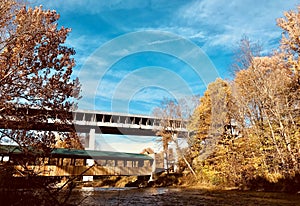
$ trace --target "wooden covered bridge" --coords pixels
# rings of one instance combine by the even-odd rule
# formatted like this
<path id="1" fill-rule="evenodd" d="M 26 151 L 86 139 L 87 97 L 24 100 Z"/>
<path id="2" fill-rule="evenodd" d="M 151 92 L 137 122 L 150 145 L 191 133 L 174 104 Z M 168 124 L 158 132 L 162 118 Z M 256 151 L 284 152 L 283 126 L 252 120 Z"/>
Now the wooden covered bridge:
<path id="1" fill-rule="evenodd" d="M 11 163 L 17 171 L 14 175 L 17 176 L 21 176 L 27 172 L 31 172 L 40 176 L 100 176 L 104 175 L 111 176 L 117 175 L 118 176 L 143 176 L 150 175 L 158 169 L 155 166 L 155 158 L 145 154 L 128 153 L 105 151 L 85 150 L 65 149 L 59 148 L 55 149 L 48 155 L 35 154 L 30 164 L 25 166 L 21 164 L 22 158 L 24 158 L 24 153 L 17 146 L 5 145 L 0 145 L 0 158 L 1 164 Z"/>

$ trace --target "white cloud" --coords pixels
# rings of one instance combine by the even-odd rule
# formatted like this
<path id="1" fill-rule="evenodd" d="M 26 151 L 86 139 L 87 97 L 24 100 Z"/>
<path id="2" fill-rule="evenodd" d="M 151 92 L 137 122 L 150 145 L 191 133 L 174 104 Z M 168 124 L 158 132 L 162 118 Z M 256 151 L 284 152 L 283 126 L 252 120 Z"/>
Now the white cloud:
<path id="1" fill-rule="evenodd" d="M 176 38 L 174 39 L 170 39 L 162 40 L 158 40 L 148 43 L 148 45 L 150 45 L 163 44 L 177 41 L 181 39 L 182 38 Z"/>
<path id="2" fill-rule="evenodd" d="M 187 5 L 186 5 L 179 9 L 177 20 L 181 19 L 181 24 L 188 25 L 192 28 L 202 27 L 201 37 L 206 40 L 205 48 L 219 46 L 227 48 L 231 48 L 245 34 L 255 41 L 258 40 L 265 43 L 268 48 L 270 39 L 272 39 L 280 37 L 280 31 L 276 26 L 276 18 L 283 16 L 283 11 L 295 8 L 298 2 L 296 0 L 286 1 L 259 1 L 247 0 L 243 1 L 237 0 L 232 1 L 220 0 L 205 0 L 201 1 L 194 1 Z"/>
<path id="3" fill-rule="evenodd" d="M 201 28 L 191 27 L 187 25 L 168 26 L 162 24 L 158 27 L 140 27 L 135 29 L 135 30 L 140 31 L 147 31 L 151 30 L 156 31 L 169 32 L 182 36 L 183 38 L 190 39 L 202 39 L 206 38 L 204 31 L 201 31 Z M 164 42 L 159 42 L 159 40 L 157 43 L 166 43 Z M 177 39 L 172 40 L 175 41 L 179 39 Z M 168 41 L 170 41 L 169 39 Z M 155 43 L 157 42 L 153 42 Z"/>
<path id="4" fill-rule="evenodd" d="M 148 5 L 148 1 L 139 1 L 137 4 L 136 0 L 111 0 L 107 1 L 103 0 L 76 0 L 78 1 L 70 0 L 64 0 L 63 2 L 59 0 L 50 0 L 52 1 L 44 0 L 37 0 L 39 1 L 35 1 L 31 2 L 36 5 L 41 4 L 47 8 L 58 8 L 58 7 L 65 12 L 72 12 L 75 10 L 81 13 L 98 14 L 106 10 L 111 10 L 125 9 L 144 8 Z"/>
<path id="5" fill-rule="evenodd" d="M 76 48 L 76 50 L 82 51 L 86 51 L 91 52 L 96 48 L 102 45 L 106 40 L 100 35 L 92 35 L 94 36 L 88 35 L 90 36 L 80 34 L 79 36 L 77 33 L 75 34 L 71 32 L 69 37 L 66 40 L 66 44 L 69 46 Z M 90 48 L 93 47 L 95 48 Z"/>
<path id="6" fill-rule="evenodd" d="M 130 52 L 128 49 L 124 48 L 122 49 L 120 49 L 112 52 L 111 55 L 123 57 L 121 56 L 126 56 L 131 53 Z"/>
<path id="7" fill-rule="evenodd" d="M 195 33 L 189 36 L 189 38 L 193 39 L 197 38 L 204 39 L 205 37 L 205 36 L 204 32 L 195 32 Z"/>

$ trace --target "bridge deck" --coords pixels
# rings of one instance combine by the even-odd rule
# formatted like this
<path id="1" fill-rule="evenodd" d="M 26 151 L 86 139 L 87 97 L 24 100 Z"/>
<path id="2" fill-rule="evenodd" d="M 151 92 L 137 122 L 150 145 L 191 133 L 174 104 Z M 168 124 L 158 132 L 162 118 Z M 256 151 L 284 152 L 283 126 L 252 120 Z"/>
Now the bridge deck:
<path id="1" fill-rule="evenodd" d="M 7 129 L 43 130 L 46 131 L 76 132 L 89 133 L 90 129 L 95 129 L 95 133 L 110 134 L 140 135 L 147 136 L 155 136 L 157 131 L 161 129 L 163 120 L 155 117 L 141 115 L 125 114 L 96 111 L 83 110 L 71 111 L 57 111 L 37 109 L 18 108 L 12 111 L 8 111 L 4 110 L 0 112 L 0 128 Z M 186 127 L 186 121 L 175 119 L 168 120 L 171 129 L 177 132 L 187 132 Z M 63 122 L 60 120 L 66 118 L 69 120 Z"/>

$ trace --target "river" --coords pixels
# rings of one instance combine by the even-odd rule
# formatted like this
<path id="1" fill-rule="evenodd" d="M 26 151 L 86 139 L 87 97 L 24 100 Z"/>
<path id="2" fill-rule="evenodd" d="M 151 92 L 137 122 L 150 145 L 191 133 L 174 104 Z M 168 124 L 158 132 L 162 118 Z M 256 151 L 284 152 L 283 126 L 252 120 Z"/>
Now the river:
<path id="1" fill-rule="evenodd" d="M 149 206 L 153 205 L 162 206 L 188 206 L 188 205 L 192 206 L 196 205 L 203 206 L 227 206 L 232 205 L 237 206 L 241 205 L 248 206 L 280 206 L 284 205 L 295 206 L 300 206 L 300 194 L 272 193 L 264 192 L 242 191 L 236 191 L 212 190 L 189 188 L 108 188 L 86 187 L 75 190 L 71 199 L 72 203 L 76 201 L 79 205 L 122 206 L 134 206 L 138 205 L 143 206 Z"/>

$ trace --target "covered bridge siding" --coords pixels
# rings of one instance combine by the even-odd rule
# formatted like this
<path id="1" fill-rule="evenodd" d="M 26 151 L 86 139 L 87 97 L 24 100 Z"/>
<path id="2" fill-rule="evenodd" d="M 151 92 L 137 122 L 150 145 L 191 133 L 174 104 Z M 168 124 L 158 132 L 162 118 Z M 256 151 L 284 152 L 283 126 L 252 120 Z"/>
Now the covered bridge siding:
<path id="1" fill-rule="evenodd" d="M 154 159 L 150 156 L 143 154 L 113 152 L 89 150 L 60 149 L 55 149 L 47 156 L 36 155 L 31 164 L 25 168 L 19 165 L 18 164 L 18 160 L 24 155 L 16 146 L 0 146 L 0 157 L 1 163 L 8 160 L 15 164 L 15 168 L 21 172 L 15 176 L 20 176 L 22 172 L 31 171 L 41 176 L 76 176 L 80 175 L 95 176 L 107 175 L 136 176 L 140 176 L 151 175 L 153 163 Z M 93 160 L 93 166 L 88 165 L 89 160 Z"/>

